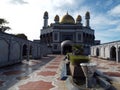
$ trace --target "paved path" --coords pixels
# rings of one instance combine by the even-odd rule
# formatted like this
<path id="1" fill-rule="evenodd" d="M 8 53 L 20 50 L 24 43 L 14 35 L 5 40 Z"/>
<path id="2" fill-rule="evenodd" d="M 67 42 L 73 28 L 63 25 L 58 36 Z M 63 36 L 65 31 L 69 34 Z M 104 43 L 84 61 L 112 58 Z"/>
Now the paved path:
<path id="1" fill-rule="evenodd" d="M 19 64 L 12 66 L 5 67 L 0 69 L 0 90 L 66 90 L 65 81 L 62 81 L 58 78 L 60 78 L 60 68 L 62 60 L 63 60 L 64 56 L 58 55 L 50 55 L 46 57 L 44 57 L 40 60 L 30 60 L 29 62 L 23 61 L 23 63 L 21 64 Z"/>
<path id="2" fill-rule="evenodd" d="M 25 61 L 24 61 L 20 64 L 18 64 L 6 67 L 0 68 L 0 90 L 67 90 L 66 87 L 66 82 L 60 80 L 61 66 L 64 56 L 60 55 L 49 55 L 46 57 L 41 58 L 43 59 L 37 60 L 30 60 L 29 62 Z M 114 86 L 116 86 L 117 90 L 120 90 L 120 63 L 116 63 L 115 61 L 105 60 L 100 59 L 92 57 L 91 61 L 97 63 L 97 69 L 101 71 L 105 74 L 111 76 L 115 81 Z"/>
<path id="3" fill-rule="evenodd" d="M 91 60 L 93 62 L 97 64 L 97 70 L 99 70 L 105 74 L 106 75 L 110 76 L 111 78 L 112 80 L 113 78 L 113 83 L 112 81 L 113 85 L 118 89 L 116 90 L 120 90 L 120 63 L 118 63 L 114 61 L 101 59 L 100 58 L 96 58 L 92 57 Z"/>

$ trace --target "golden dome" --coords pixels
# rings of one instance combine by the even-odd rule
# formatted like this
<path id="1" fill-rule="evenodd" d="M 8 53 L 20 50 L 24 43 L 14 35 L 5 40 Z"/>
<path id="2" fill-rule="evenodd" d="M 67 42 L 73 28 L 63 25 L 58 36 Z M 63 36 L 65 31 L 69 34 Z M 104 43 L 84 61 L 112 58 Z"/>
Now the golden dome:
<path id="1" fill-rule="evenodd" d="M 67 13 L 66 16 L 65 14 L 61 20 L 61 23 L 64 24 L 75 24 L 75 21 L 73 17 Z"/>
<path id="2" fill-rule="evenodd" d="M 54 19 L 54 21 L 59 21 L 59 16 L 57 14 Z"/>
<path id="3" fill-rule="evenodd" d="M 79 14 L 76 19 L 76 21 L 82 21 L 82 18 Z"/>

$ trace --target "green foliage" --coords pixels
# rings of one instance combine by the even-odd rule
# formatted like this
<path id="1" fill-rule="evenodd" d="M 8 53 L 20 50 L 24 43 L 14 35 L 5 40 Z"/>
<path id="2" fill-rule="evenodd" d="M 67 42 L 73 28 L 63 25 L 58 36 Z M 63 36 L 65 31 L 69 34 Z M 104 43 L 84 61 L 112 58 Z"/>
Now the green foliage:
<path id="1" fill-rule="evenodd" d="M 70 62 L 74 65 L 79 65 L 80 63 L 89 62 L 89 57 L 87 56 L 79 55 L 75 55 L 69 54 L 70 60 Z"/>
<path id="2" fill-rule="evenodd" d="M 83 55 L 84 50 L 82 45 L 76 45 L 78 44 L 74 45 L 73 44 L 72 51 L 73 49 L 73 54 L 76 55 Z"/>
<path id="3" fill-rule="evenodd" d="M 5 19 L 0 18 L 0 25 L 8 23 Z"/>
<path id="4" fill-rule="evenodd" d="M 12 29 L 8 26 L 6 26 L 4 25 L 9 23 L 4 19 L 0 18 L 0 30 L 1 32 L 5 32 L 7 30 Z"/>
<path id="5" fill-rule="evenodd" d="M 27 40 L 27 36 L 24 34 L 18 34 L 14 35 L 16 36 L 23 39 Z"/>

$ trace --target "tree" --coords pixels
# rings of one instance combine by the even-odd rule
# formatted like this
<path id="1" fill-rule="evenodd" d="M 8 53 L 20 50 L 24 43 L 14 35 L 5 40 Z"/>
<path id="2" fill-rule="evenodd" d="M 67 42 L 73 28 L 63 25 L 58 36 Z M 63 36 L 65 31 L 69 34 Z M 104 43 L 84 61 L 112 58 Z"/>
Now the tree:
<path id="1" fill-rule="evenodd" d="M 23 34 L 18 34 L 14 35 L 16 36 L 23 39 L 28 40 L 26 35 L 22 33 Z"/>
<path id="2" fill-rule="evenodd" d="M 0 31 L 5 32 L 7 30 L 12 29 L 8 26 L 6 26 L 4 25 L 10 23 L 8 22 L 4 19 L 0 18 Z"/>

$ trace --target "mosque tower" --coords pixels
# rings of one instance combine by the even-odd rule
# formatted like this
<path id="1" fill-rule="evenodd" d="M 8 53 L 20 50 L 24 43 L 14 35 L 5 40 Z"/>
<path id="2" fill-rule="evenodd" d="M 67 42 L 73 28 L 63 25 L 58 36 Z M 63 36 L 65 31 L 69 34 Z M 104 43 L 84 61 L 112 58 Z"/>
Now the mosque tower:
<path id="1" fill-rule="evenodd" d="M 90 13 L 87 11 L 85 15 L 86 23 L 86 27 L 90 28 L 89 24 L 90 22 L 89 21 L 90 17 Z"/>
<path id="2" fill-rule="evenodd" d="M 44 14 L 43 20 L 44 18 L 44 24 L 43 28 L 47 28 L 48 26 L 48 22 L 49 16 L 48 18 L 48 13 L 47 10 Z"/>

